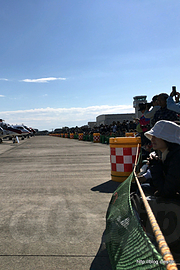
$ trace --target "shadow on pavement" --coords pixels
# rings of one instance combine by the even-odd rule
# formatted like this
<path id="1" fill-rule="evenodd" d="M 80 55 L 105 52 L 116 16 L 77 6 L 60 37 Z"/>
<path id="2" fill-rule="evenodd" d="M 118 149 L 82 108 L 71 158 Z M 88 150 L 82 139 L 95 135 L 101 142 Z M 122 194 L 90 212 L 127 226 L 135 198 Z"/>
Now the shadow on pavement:
<path id="1" fill-rule="evenodd" d="M 91 265 L 90 270 L 112 270 L 112 268 L 110 262 L 108 253 L 106 247 L 104 239 L 104 234 L 103 232 L 102 239 L 102 240 L 98 251 Z M 104 193 L 114 193 L 114 192 L 121 183 L 112 181 L 113 180 L 110 180 L 106 182 L 92 188 L 90 189 L 93 191 L 98 191 Z"/>
<path id="2" fill-rule="evenodd" d="M 93 191 L 97 191 L 105 193 L 114 193 L 114 192 L 121 183 L 119 182 L 115 182 L 111 180 L 108 181 L 104 183 L 99 185 L 92 188 L 90 189 Z"/>
<path id="3" fill-rule="evenodd" d="M 112 270 L 112 268 L 110 262 L 109 257 L 104 240 L 104 232 L 103 234 L 101 244 L 97 253 L 91 265 L 90 270 Z"/>

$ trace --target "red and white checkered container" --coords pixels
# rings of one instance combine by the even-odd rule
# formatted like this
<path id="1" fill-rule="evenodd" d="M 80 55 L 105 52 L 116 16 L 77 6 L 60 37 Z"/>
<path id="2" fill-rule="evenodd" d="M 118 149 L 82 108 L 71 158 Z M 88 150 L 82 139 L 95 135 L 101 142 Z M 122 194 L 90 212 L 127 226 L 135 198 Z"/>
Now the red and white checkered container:
<path id="1" fill-rule="evenodd" d="M 74 139 L 74 133 L 70 133 L 70 139 Z"/>
<path id="2" fill-rule="evenodd" d="M 93 142 L 96 143 L 100 143 L 100 133 L 93 133 Z"/>
<path id="3" fill-rule="evenodd" d="M 78 136 L 79 140 L 83 140 L 83 133 L 79 133 Z"/>
<path id="4" fill-rule="evenodd" d="M 110 145 L 110 152 L 111 172 L 111 177 L 113 181 L 122 182 L 131 174 L 135 161 L 138 143 L 140 147 L 141 142 L 141 138 L 139 137 L 117 137 L 115 138 L 111 138 L 109 139 Z"/>

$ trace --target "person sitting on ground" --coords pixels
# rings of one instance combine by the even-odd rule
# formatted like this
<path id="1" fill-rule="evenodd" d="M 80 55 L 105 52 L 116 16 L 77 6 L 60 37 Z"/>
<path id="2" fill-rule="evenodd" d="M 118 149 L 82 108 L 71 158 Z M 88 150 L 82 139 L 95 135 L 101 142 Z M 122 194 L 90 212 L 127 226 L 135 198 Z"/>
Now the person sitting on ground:
<path id="1" fill-rule="evenodd" d="M 121 126 L 122 126 L 122 132 L 125 132 L 123 133 L 128 132 L 128 128 L 127 123 L 124 119 Z"/>
<path id="2" fill-rule="evenodd" d="M 135 122 L 131 120 L 129 123 L 129 130 L 130 132 L 134 132 L 136 129 L 136 123 Z"/>
<path id="3" fill-rule="evenodd" d="M 180 93 L 175 91 L 173 91 L 169 94 L 171 95 L 167 98 L 167 107 L 168 109 L 177 113 L 180 114 L 180 104 L 179 100 L 180 96 Z M 174 102 L 173 97 L 175 97 L 175 101 Z"/>
<path id="4" fill-rule="evenodd" d="M 160 159 L 155 152 L 150 155 L 148 163 L 149 168 L 146 173 L 138 177 L 141 183 L 145 183 L 141 185 L 146 195 L 152 195 L 159 196 L 163 197 L 176 198 L 180 199 L 180 168 L 179 164 L 180 158 L 180 126 L 173 122 L 165 120 L 160 120 L 155 124 L 153 128 L 145 133 L 145 135 L 150 141 L 151 139 L 152 146 L 155 151 L 159 150 L 162 155 Z"/>
<path id="5" fill-rule="evenodd" d="M 152 127 L 157 121 L 161 120 L 176 121 L 177 121 L 177 114 L 173 111 L 169 110 L 167 107 L 166 101 L 168 97 L 168 94 L 164 93 L 162 93 L 158 95 L 158 102 L 160 107 L 161 105 L 161 108 L 155 112 L 154 116 L 151 122 L 152 123 Z"/>
<path id="6" fill-rule="evenodd" d="M 146 103 L 146 109 L 144 113 L 144 115 L 145 117 L 150 119 L 150 125 L 152 128 L 152 123 L 151 123 L 155 113 L 162 107 L 160 105 L 159 107 L 158 96 L 159 95 L 155 95 L 152 99 L 151 103 Z M 153 107 L 150 111 L 150 109 L 153 105 Z"/>

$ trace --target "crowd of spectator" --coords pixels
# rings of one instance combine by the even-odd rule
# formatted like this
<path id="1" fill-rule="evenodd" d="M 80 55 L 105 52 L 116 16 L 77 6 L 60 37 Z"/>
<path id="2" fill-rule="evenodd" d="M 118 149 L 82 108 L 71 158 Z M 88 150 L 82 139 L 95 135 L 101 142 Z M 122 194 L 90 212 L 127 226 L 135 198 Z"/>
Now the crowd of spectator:
<path id="1" fill-rule="evenodd" d="M 139 111 L 141 111 L 142 115 L 140 119 L 139 120 L 139 128 L 140 128 L 139 132 L 141 136 L 141 142 L 142 146 L 148 146 L 150 143 L 146 137 L 145 138 L 144 133 L 154 126 L 157 122 L 161 120 L 165 120 L 175 122 L 179 124 L 180 103 L 179 100 L 180 94 L 173 88 L 173 89 L 169 96 L 167 93 L 160 93 L 160 94 L 153 97 L 151 103 L 143 103 L 139 104 Z"/>
<path id="2" fill-rule="evenodd" d="M 155 95 L 150 103 L 139 103 L 139 111 L 141 111 L 142 115 L 140 118 L 132 119 L 131 121 L 125 120 L 121 122 L 119 121 L 113 121 L 110 125 L 104 124 L 97 126 L 92 127 L 92 128 L 87 125 L 86 126 L 78 127 L 79 126 L 68 128 L 70 127 L 63 127 L 62 129 L 58 129 L 54 130 L 54 133 L 75 133 L 73 134 L 83 133 L 86 135 L 96 133 L 100 133 L 101 135 L 110 136 L 124 137 L 127 132 L 135 132 L 142 137 L 141 138 L 142 146 L 147 144 L 148 146 L 149 142 L 144 136 L 144 133 L 152 127 L 157 121 L 162 120 L 174 121 L 178 122 L 179 118 L 180 110 L 180 104 L 179 100 L 180 94 L 173 89 L 169 96 L 167 93 L 160 93 L 159 95 Z"/>
<path id="3" fill-rule="evenodd" d="M 137 124 L 135 119 L 131 121 L 125 120 L 121 122 L 119 121 L 113 121 L 113 123 L 109 125 L 105 124 L 102 124 L 98 126 L 95 126 L 91 128 L 89 126 L 85 126 L 79 127 L 78 126 L 69 128 L 70 127 L 65 127 L 61 129 L 55 130 L 54 131 L 55 134 L 58 130 L 59 133 L 72 133 L 76 134 L 80 133 L 84 133 L 84 135 L 88 135 L 95 133 L 100 133 L 101 135 L 105 135 L 107 136 L 112 135 L 121 137 L 125 136 L 125 133 L 128 132 L 136 132 L 136 126 Z"/>

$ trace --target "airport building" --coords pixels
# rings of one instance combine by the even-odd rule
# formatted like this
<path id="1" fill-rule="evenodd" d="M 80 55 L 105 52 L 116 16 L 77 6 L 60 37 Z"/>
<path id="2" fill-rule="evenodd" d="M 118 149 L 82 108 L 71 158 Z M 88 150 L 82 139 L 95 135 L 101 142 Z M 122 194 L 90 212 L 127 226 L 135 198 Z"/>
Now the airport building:
<path id="1" fill-rule="evenodd" d="M 96 117 L 96 125 L 98 126 L 102 124 L 109 125 L 113 123 L 113 121 L 118 122 L 116 121 L 123 122 L 125 120 L 131 121 L 135 118 L 135 114 L 134 113 L 131 113 L 127 114 L 114 114 L 100 115 Z"/>
<path id="2" fill-rule="evenodd" d="M 133 106 L 135 109 L 135 118 L 140 118 L 142 114 L 142 113 L 138 111 L 139 109 L 139 104 L 142 103 L 147 103 L 147 96 L 143 95 L 145 96 L 137 96 L 133 97 L 134 101 L 133 102 Z"/>
<path id="3" fill-rule="evenodd" d="M 135 109 L 135 113 L 117 114 L 106 114 L 100 115 L 96 117 L 96 122 L 88 122 L 88 124 L 90 127 L 102 125 L 101 124 L 109 125 L 113 123 L 113 121 L 117 122 L 118 121 L 122 123 L 125 120 L 131 121 L 135 119 L 136 118 L 140 118 L 142 114 L 142 113 L 138 111 L 139 107 L 139 103 L 146 103 L 147 101 L 147 96 L 143 95 L 141 96 L 137 96 L 133 97 L 134 101 L 133 102 L 133 106 Z"/>

